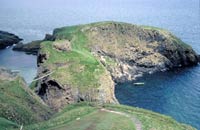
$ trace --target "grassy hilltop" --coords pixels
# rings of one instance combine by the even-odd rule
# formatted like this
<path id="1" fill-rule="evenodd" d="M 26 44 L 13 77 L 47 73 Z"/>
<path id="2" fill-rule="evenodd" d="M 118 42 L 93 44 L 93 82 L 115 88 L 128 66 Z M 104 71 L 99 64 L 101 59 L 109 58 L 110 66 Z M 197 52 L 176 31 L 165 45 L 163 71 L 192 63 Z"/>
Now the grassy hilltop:
<path id="1" fill-rule="evenodd" d="M 44 40 L 40 44 L 40 48 L 38 56 L 38 63 L 39 69 L 38 78 L 50 72 L 54 72 L 49 76 L 39 81 L 37 86 L 38 92 L 45 102 L 55 109 L 59 109 L 68 104 L 80 101 L 96 101 L 104 103 L 117 103 L 114 94 L 114 83 L 120 82 L 124 82 L 129 80 L 133 80 L 144 73 L 150 73 L 158 71 L 164 71 L 168 69 L 183 66 L 190 66 L 198 63 L 198 56 L 190 46 L 186 44 L 169 32 L 165 30 L 152 27 L 132 25 L 132 24 L 116 22 L 101 22 L 89 24 L 65 27 L 59 28 L 54 30 L 51 40 Z M 50 98 L 48 101 L 46 97 Z"/>

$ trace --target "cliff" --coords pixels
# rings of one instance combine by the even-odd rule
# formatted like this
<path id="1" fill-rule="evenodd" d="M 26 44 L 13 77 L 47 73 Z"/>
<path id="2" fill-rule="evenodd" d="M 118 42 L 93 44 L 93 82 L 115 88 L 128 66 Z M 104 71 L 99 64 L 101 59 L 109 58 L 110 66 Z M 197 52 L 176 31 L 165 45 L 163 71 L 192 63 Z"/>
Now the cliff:
<path id="1" fill-rule="evenodd" d="M 38 77 L 42 77 L 50 72 L 51 74 L 39 80 L 37 86 L 36 91 L 41 98 L 51 107 L 56 110 L 62 108 L 67 104 L 83 101 L 97 101 L 101 103 L 117 103 L 114 94 L 114 82 L 124 82 L 128 80 L 133 80 L 137 77 L 145 73 L 152 73 L 158 71 L 163 71 L 177 67 L 189 66 L 198 64 L 198 56 L 191 47 L 166 30 L 152 27 L 140 26 L 125 23 L 115 22 L 99 22 L 101 23 L 96 23 L 66 27 L 55 29 L 52 37 L 55 39 L 45 40 L 40 44 L 40 49 L 38 55 Z"/>

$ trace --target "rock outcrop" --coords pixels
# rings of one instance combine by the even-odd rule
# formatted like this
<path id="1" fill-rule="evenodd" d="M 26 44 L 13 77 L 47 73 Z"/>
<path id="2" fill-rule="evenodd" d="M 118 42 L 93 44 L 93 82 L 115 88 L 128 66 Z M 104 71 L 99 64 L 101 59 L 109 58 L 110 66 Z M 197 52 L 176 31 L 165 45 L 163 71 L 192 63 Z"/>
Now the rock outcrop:
<path id="1" fill-rule="evenodd" d="M 129 80 L 133 80 L 139 76 L 141 76 L 145 73 L 152 73 L 158 71 L 165 71 L 172 68 L 178 67 L 189 66 L 198 64 L 198 56 L 191 47 L 180 40 L 169 32 L 161 29 L 151 27 L 139 26 L 125 23 L 113 22 L 103 22 L 97 23 L 55 29 L 53 33 L 53 41 L 45 41 L 41 43 L 40 50 L 38 54 L 38 77 L 42 77 L 46 74 L 53 73 L 39 80 L 36 91 L 45 102 L 51 107 L 56 110 L 62 108 L 67 104 L 74 102 L 85 101 L 96 101 L 102 103 L 106 103 L 110 102 L 117 103 L 114 93 L 114 89 L 115 83 L 128 81 Z"/>
<path id="2" fill-rule="evenodd" d="M 29 54 L 37 55 L 38 51 L 40 47 L 40 42 L 41 44 L 42 40 L 36 40 L 38 41 L 33 41 L 29 43 L 25 44 L 21 43 L 16 44 L 13 48 L 14 51 L 21 51 L 26 53 Z"/>
<path id="3" fill-rule="evenodd" d="M 139 26 L 129 24 L 119 23 L 106 23 L 95 26 L 88 27 L 84 31 L 90 40 L 90 49 L 106 67 L 110 72 L 115 82 L 123 82 L 129 80 L 134 80 L 138 76 L 140 76 L 144 73 L 152 73 L 158 71 L 165 71 L 165 70 L 177 67 L 196 65 L 198 62 L 198 56 L 191 47 L 173 35 L 169 32 L 162 29 L 155 28 L 151 27 Z"/>
<path id="4" fill-rule="evenodd" d="M 19 43 L 14 46 L 13 49 L 15 51 L 21 51 L 26 53 L 29 54 L 37 55 L 38 51 L 40 47 L 41 42 L 46 41 L 54 41 L 55 39 L 55 37 L 49 34 L 46 34 L 45 38 L 42 40 L 36 40 L 29 43 L 23 44 L 24 43 Z"/>
<path id="5" fill-rule="evenodd" d="M 7 47 L 8 46 L 13 46 L 11 45 L 15 44 L 19 43 L 22 39 L 15 35 L 7 32 L 1 31 L 0 32 L 0 49 L 3 49 Z"/>
<path id="6" fill-rule="evenodd" d="M 0 68 L 0 79 L 2 80 L 6 80 L 11 81 L 16 79 L 18 75 L 18 73 L 16 72 L 12 72 L 11 70 L 4 68 Z"/>

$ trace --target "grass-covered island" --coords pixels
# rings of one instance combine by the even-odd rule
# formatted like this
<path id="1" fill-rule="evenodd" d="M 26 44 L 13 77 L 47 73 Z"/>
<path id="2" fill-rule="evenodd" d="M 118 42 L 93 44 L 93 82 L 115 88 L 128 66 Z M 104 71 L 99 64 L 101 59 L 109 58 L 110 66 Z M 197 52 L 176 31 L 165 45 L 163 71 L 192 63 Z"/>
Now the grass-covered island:
<path id="1" fill-rule="evenodd" d="M 191 130 L 195 129 L 190 126 L 179 123 L 170 117 L 162 115 L 143 109 L 119 105 L 114 93 L 115 84 L 121 82 L 132 80 L 145 73 L 151 73 L 159 71 L 164 71 L 178 67 L 190 66 L 198 64 L 198 56 L 190 46 L 186 44 L 169 32 L 165 30 L 153 27 L 141 26 L 117 22 L 101 22 L 84 25 L 71 26 L 55 29 L 52 35 L 48 35 L 42 40 L 25 45 L 21 44 L 16 46 L 17 50 L 25 51 L 31 53 L 37 54 L 38 60 L 38 75 L 29 88 L 26 84 L 18 75 L 8 70 L 1 69 L 0 74 L 1 79 L 0 90 L 0 129 L 18 129 L 23 126 L 23 129 L 32 130 Z"/>

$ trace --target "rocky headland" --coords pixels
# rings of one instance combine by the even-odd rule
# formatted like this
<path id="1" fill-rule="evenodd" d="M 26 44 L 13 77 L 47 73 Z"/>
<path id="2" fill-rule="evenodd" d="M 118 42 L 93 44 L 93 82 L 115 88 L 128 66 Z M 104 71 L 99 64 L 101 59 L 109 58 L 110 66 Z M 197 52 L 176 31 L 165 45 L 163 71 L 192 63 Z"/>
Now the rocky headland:
<path id="1" fill-rule="evenodd" d="M 24 51 L 27 53 L 37 55 L 37 60 L 38 72 L 37 76 L 29 87 L 27 85 L 17 72 L 1 68 L 0 69 L 0 129 L 23 129 L 27 130 L 44 129 L 82 129 L 84 125 L 88 128 L 99 129 L 98 125 L 102 128 L 109 129 L 114 125 L 115 129 L 129 129 L 146 130 L 153 129 L 166 130 L 170 129 L 185 130 L 195 130 L 195 128 L 177 122 L 173 119 L 169 117 L 143 109 L 119 105 L 114 93 L 116 83 L 134 80 L 141 75 L 148 73 L 153 73 L 159 71 L 164 71 L 175 68 L 197 65 L 200 58 L 191 47 L 169 32 L 165 30 L 153 27 L 141 26 L 126 23 L 114 22 L 101 22 L 89 24 L 65 27 L 55 29 L 52 35 L 47 34 L 43 40 L 34 41 L 28 44 L 18 44 L 13 49 L 19 51 Z"/>
<path id="2" fill-rule="evenodd" d="M 13 46 L 11 45 L 16 44 L 20 42 L 21 40 L 22 42 L 22 39 L 15 35 L 14 34 L 3 31 L 0 31 L 0 49 L 3 49 L 9 46 Z"/>
<path id="3" fill-rule="evenodd" d="M 96 23 L 66 27 L 55 29 L 50 39 L 42 40 L 38 54 L 38 77 L 45 77 L 38 80 L 35 90 L 42 99 L 53 109 L 58 110 L 67 104 L 83 101 L 97 101 L 101 103 L 117 103 L 114 93 L 115 82 L 116 83 L 134 80 L 138 77 L 146 73 L 153 73 L 159 71 L 165 71 L 172 68 L 198 65 L 199 57 L 191 47 L 169 32 L 163 29 L 152 27 L 134 25 L 126 23 L 114 22 L 99 22 L 101 23 Z M 48 73 L 52 73 L 49 76 Z"/>
<path id="4" fill-rule="evenodd" d="M 27 54 L 37 55 L 38 51 L 40 47 L 40 43 L 42 43 L 44 41 L 48 41 L 48 40 L 52 41 L 56 39 L 51 35 L 50 34 L 46 34 L 45 38 L 42 40 L 37 40 L 24 44 L 25 43 L 20 43 L 16 44 L 13 48 L 14 51 L 21 51 L 26 53 Z"/>

